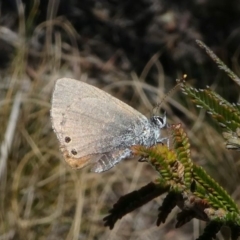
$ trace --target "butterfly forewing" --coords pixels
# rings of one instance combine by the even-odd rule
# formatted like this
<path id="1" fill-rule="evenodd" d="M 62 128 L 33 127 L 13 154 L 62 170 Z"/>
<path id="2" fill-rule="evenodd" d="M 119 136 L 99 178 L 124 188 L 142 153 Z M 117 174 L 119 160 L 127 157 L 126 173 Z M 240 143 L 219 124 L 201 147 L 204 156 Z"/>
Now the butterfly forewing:
<path id="1" fill-rule="evenodd" d="M 98 161 L 106 153 L 117 151 L 123 148 L 123 144 L 127 145 L 132 143 L 137 132 L 141 132 L 148 120 L 145 116 L 131 107 L 101 90 L 97 88 L 82 82 L 72 79 L 64 78 L 57 80 L 53 94 L 52 101 L 51 117 L 54 130 L 60 143 L 61 150 L 66 161 L 73 167 L 81 168 L 90 163 Z"/>

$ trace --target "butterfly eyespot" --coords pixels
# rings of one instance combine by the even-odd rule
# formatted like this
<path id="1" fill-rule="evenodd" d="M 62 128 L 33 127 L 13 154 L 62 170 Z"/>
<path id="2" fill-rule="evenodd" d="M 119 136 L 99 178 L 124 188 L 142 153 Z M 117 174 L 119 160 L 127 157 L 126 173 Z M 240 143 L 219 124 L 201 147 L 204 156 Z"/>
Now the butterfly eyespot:
<path id="1" fill-rule="evenodd" d="M 77 151 L 74 149 L 72 149 L 71 152 L 73 155 L 77 155 Z"/>
<path id="2" fill-rule="evenodd" d="M 65 142 L 68 143 L 71 141 L 71 138 L 67 136 L 66 138 L 65 136 Z"/>

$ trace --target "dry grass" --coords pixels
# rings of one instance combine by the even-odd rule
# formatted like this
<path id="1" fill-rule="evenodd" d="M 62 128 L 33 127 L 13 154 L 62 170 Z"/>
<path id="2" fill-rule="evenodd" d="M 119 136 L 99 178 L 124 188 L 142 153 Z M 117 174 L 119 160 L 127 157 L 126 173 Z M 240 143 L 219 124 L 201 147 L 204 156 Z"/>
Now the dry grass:
<path id="1" fill-rule="evenodd" d="M 160 100 L 163 96 L 167 79 L 156 57 L 151 58 L 141 77 L 137 77 L 134 73 L 130 75 L 117 69 L 111 59 L 107 63 L 87 52 L 82 53 L 77 51 L 76 41 L 77 35 L 69 23 L 63 19 L 55 19 L 38 26 L 29 40 L 25 38 L 24 23 L 20 24 L 17 41 L 13 40 L 12 44 L 16 49 L 16 54 L 10 67 L 1 73 L 0 98 L 0 141 L 1 145 L 0 182 L 0 240 L 6 239 L 82 239 L 86 240 L 99 239 L 112 239 L 116 240 L 131 239 L 191 239 L 198 236 L 202 224 L 195 221 L 178 230 L 173 230 L 174 220 L 174 212 L 166 224 L 160 227 L 155 226 L 157 209 L 162 199 L 157 199 L 119 221 L 112 231 L 104 227 L 102 219 L 120 196 L 139 188 L 154 179 L 157 175 L 147 164 L 139 163 L 134 160 L 124 161 L 106 173 L 98 174 L 90 173 L 88 168 L 78 171 L 71 170 L 64 162 L 58 148 L 58 143 L 52 130 L 49 114 L 51 96 L 54 82 L 57 78 L 66 76 L 76 78 L 94 85 L 98 86 L 124 100 L 145 114 L 149 113 L 153 107 L 152 103 Z M 163 104 L 170 122 L 178 123 L 183 121 L 172 113 L 170 105 L 183 114 L 190 140 L 193 146 L 192 154 L 198 163 L 207 168 L 212 175 L 239 200 L 239 163 L 238 158 L 225 150 L 223 140 L 214 127 L 207 123 L 204 112 L 197 113 L 192 104 L 188 100 L 185 107 L 171 97 Z M 146 81 L 148 72 L 151 67 L 156 67 L 158 71 L 158 87 L 151 87 Z M 47 35 L 44 48 L 39 52 L 35 40 L 42 31 Z M 55 25 L 61 26 L 63 33 L 69 37 L 71 44 L 64 41 L 60 32 L 52 32 Z M 99 78 L 89 77 L 96 67 L 99 71 Z"/>

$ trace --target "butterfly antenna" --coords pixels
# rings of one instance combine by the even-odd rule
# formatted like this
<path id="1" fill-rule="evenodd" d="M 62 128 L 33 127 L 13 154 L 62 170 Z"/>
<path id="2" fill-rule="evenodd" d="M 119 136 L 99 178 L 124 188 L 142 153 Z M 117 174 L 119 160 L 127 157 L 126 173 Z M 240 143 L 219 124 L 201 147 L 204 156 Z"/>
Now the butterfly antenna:
<path id="1" fill-rule="evenodd" d="M 176 82 L 177 80 L 177 84 L 171 89 L 169 91 L 162 99 L 154 108 L 153 111 L 156 110 L 156 114 L 157 112 L 160 108 L 162 104 L 170 94 L 171 94 L 180 86 L 181 86 L 182 83 L 186 80 L 187 76 L 187 74 L 184 74 L 181 79 L 177 79 Z"/>

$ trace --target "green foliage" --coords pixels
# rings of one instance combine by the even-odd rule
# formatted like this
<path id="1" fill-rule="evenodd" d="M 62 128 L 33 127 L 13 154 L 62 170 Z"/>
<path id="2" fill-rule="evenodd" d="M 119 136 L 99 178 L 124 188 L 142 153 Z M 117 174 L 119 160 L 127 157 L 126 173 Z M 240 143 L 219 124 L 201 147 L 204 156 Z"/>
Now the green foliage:
<path id="1" fill-rule="evenodd" d="M 190 145 L 186 134 L 180 124 L 170 126 L 171 135 L 173 139 L 173 143 L 171 147 L 159 144 L 150 148 L 142 146 L 134 146 L 133 151 L 135 155 L 140 156 L 150 163 L 160 175 L 159 179 L 155 183 L 154 189 L 161 189 L 162 193 L 167 191 L 168 193 L 159 210 L 157 225 L 163 224 L 174 207 L 178 206 L 181 210 L 177 217 L 177 222 L 176 227 L 180 227 L 194 218 L 200 219 L 209 223 L 202 235 L 198 239 L 212 239 L 223 225 L 230 226 L 234 236 L 238 236 L 236 226 L 240 226 L 240 213 L 236 204 L 223 188 L 217 183 L 199 166 L 193 163 L 190 154 Z M 117 220 L 121 218 L 129 207 L 133 209 L 140 206 L 135 204 L 136 200 L 135 196 L 131 198 L 127 197 L 122 197 L 110 212 L 110 215 L 105 218 L 105 225 L 112 228 Z M 139 190 L 138 194 L 144 199 L 144 191 Z M 165 187 L 164 192 L 162 187 Z M 146 191 L 151 193 L 151 190 Z"/>
<path id="2" fill-rule="evenodd" d="M 234 212 L 232 211 L 239 213 L 239 210 L 236 204 L 223 188 L 217 183 L 205 172 L 203 168 L 195 165 L 193 167 L 193 177 L 195 181 L 197 181 L 198 184 L 203 187 L 205 191 L 204 198 L 213 205 L 217 208 L 222 208 L 227 211 Z M 197 194 L 197 189 L 196 192 Z"/>
<path id="3" fill-rule="evenodd" d="M 190 86 L 183 80 L 181 83 L 182 92 L 190 97 L 197 107 L 205 109 L 213 119 L 217 121 L 223 128 L 223 137 L 227 140 L 226 145 L 228 149 L 240 150 L 240 108 L 239 104 L 232 104 L 227 101 L 218 94 L 212 90 L 208 87 L 205 89 L 197 89 Z M 218 65 L 219 69 L 223 70 L 232 80 L 240 86 L 240 79 L 219 59 L 205 44 L 198 40 L 197 39 L 197 44 L 206 51 L 206 52 L 214 62 Z"/>
<path id="4" fill-rule="evenodd" d="M 157 225 L 165 222 L 172 209 L 177 206 L 181 210 L 177 217 L 176 227 L 180 227 L 194 218 L 205 221 L 209 223 L 198 240 L 210 240 L 214 238 L 223 225 L 228 226 L 231 230 L 231 239 L 237 239 L 240 235 L 240 212 L 238 206 L 234 201 L 222 187 L 206 173 L 204 169 L 193 162 L 191 158 L 191 147 L 187 136 L 181 124 L 176 124 L 169 128 L 171 133 L 169 137 L 173 143 L 169 146 L 159 144 L 151 147 L 137 146 L 132 147 L 133 153 L 150 163 L 158 173 L 160 177 L 155 181 L 153 189 L 160 189 L 158 197 L 161 192 L 167 194 L 159 210 Z M 240 109 L 239 105 L 231 104 L 209 88 L 199 90 L 191 87 L 184 80 L 180 82 L 182 90 L 185 94 L 191 97 L 196 106 L 207 110 L 211 117 L 219 123 L 224 129 L 223 135 L 227 142 L 225 147 L 240 150 Z M 140 204 L 134 204 L 134 200 L 130 201 L 122 197 L 120 202 L 116 203 L 110 213 L 105 219 L 105 225 L 112 228 L 117 220 L 121 218 L 130 206 L 132 210 L 140 206 Z M 218 65 L 220 69 L 224 70 L 236 83 L 240 83 L 238 77 L 222 63 L 212 51 L 205 46 L 202 42 L 198 41 L 198 43 Z M 143 199 L 144 191 L 140 189 L 139 193 Z M 121 211 L 121 202 L 125 203 L 122 214 Z M 150 187 L 146 187 L 148 193 L 146 196 L 151 192 Z"/>
<path id="5" fill-rule="evenodd" d="M 236 129 L 240 127 L 240 112 L 239 108 L 235 105 L 233 105 L 228 102 L 219 95 L 213 91 L 209 88 L 205 89 L 198 89 L 188 86 L 184 80 L 182 83 L 182 89 L 184 93 L 191 97 L 196 106 L 202 108 L 206 109 L 211 117 L 216 120 L 217 120 L 220 125 L 230 131 L 236 131 Z"/>

